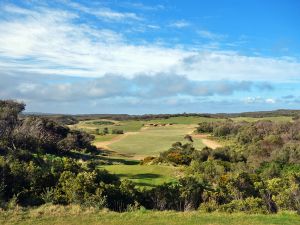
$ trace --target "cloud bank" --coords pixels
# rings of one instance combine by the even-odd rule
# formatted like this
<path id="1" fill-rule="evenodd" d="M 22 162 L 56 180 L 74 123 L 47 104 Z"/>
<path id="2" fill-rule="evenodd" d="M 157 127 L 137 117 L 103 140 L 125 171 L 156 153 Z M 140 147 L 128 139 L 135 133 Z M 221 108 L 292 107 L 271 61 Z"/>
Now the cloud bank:
<path id="1" fill-rule="evenodd" d="M 291 58 L 273 58 L 241 55 L 237 52 L 217 50 L 208 50 L 200 47 L 191 49 L 183 47 L 167 47 L 163 45 L 154 43 L 132 43 L 122 34 L 110 29 L 96 28 L 86 23 L 78 23 L 79 15 L 76 11 L 69 11 L 39 7 L 29 10 L 10 5 L 6 5 L 1 11 L 6 19 L 0 21 L 0 71 L 4 71 L 49 74 L 88 77 L 101 77 L 107 74 L 121 74 L 125 77 L 133 77 L 142 74 L 154 75 L 158 73 L 175 74 L 182 74 L 192 80 L 218 80 L 222 79 L 243 80 L 265 80 L 282 81 L 298 79 L 300 75 L 300 62 Z M 97 11 L 100 16 L 116 20 L 110 17 L 136 19 L 130 14 L 105 13 L 108 9 L 101 9 Z M 87 8 L 75 5 L 77 10 L 92 12 Z M 217 36 L 207 31 L 201 33 L 210 38 Z M 182 28 L 183 23 L 179 21 L 178 25 Z"/>

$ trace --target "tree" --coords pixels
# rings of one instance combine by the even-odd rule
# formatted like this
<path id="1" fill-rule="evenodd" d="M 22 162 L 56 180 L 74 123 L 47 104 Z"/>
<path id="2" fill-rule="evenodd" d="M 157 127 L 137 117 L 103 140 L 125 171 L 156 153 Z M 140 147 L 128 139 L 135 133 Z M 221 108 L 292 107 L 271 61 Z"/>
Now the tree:
<path id="1" fill-rule="evenodd" d="M 193 142 L 192 136 L 187 134 L 188 135 L 185 135 L 184 139 L 190 142 Z"/>
<path id="2" fill-rule="evenodd" d="M 25 104 L 10 100 L 0 100 L 0 145 L 2 141 L 2 143 L 11 149 L 15 149 L 14 141 L 12 137 L 12 133 L 14 129 L 18 124 L 19 123 L 18 118 L 18 114 L 24 110 L 25 108 Z"/>
<path id="3" fill-rule="evenodd" d="M 103 130 L 103 133 L 104 135 L 109 134 L 109 131 L 107 127 L 106 126 Z"/>

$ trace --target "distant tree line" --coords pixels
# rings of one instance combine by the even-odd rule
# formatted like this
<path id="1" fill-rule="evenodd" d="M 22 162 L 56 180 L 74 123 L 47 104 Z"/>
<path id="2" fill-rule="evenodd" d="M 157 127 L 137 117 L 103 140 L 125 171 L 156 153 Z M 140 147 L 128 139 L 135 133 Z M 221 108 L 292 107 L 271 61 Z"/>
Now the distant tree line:
<path id="1" fill-rule="evenodd" d="M 282 110 L 268 111 L 247 112 L 237 113 L 218 113 L 214 114 L 210 113 L 188 113 L 166 114 L 148 114 L 140 115 L 118 114 L 85 114 L 71 115 L 49 114 L 43 114 L 35 113 L 31 114 L 25 113 L 27 114 L 22 114 L 22 117 L 30 116 L 35 115 L 33 116 L 38 116 L 50 119 L 64 125 L 70 125 L 78 123 L 80 121 L 92 120 L 103 119 L 108 119 L 120 121 L 129 120 L 143 120 L 164 119 L 168 119 L 168 118 L 184 116 L 189 117 L 197 117 L 216 118 L 229 119 L 227 118 L 246 117 L 258 118 L 269 117 L 275 117 L 286 116 L 293 117 L 295 120 L 299 118 L 300 114 L 300 110 L 286 110 L 280 109 Z"/>

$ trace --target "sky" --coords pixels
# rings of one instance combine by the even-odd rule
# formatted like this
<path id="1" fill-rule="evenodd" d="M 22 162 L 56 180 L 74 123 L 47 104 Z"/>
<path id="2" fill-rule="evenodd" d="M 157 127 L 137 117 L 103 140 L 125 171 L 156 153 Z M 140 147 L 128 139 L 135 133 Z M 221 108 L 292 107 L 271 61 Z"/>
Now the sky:
<path id="1" fill-rule="evenodd" d="M 0 0 L 0 99 L 13 99 L 26 102 L 26 112 L 61 113 L 73 114 L 90 113 L 126 113 L 130 114 L 167 113 L 204 113 L 256 111 L 282 109 L 300 109 L 300 1 L 296 0 L 152 0 L 145 1 L 139 0 L 110 1 L 56 0 L 47 1 L 41 0 Z"/>

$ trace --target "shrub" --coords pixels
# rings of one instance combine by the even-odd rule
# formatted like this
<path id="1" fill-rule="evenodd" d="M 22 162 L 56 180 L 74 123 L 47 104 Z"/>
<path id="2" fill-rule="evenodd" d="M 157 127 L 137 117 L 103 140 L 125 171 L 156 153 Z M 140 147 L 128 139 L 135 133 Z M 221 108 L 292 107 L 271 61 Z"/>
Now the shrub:
<path id="1" fill-rule="evenodd" d="M 113 129 L 112 132 L 112 134 L 124 134 L 124 131 L 120 129 Z"/>
<path id="2" fill-rule="evenodd" d="M 238 212 L 255 213 L 268 213 L 268 212 L 263 200 L 259 198 L 249 197 L 244 200 L 242 199 L 238 200 L 234 200 L 227 204 L 221 205 L 220 207 L 220 211 L 229 212 L 229 213 Z"/>

